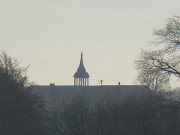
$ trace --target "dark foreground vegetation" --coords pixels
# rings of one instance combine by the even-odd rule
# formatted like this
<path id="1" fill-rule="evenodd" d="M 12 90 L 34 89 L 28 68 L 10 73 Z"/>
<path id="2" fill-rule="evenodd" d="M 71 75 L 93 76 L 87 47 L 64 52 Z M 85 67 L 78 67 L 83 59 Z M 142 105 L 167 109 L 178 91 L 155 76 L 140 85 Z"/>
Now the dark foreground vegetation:
<path id="1" fill-rule="evenodd" d="M 43 110 L 43 104 L 40 98 L 36 95 L 32 94 L 27 79 L 26 72 L 26 68 L 23 68 L 19 67 L 19 63 L 14 59 L 10 57 L 4 52 L 0 54 L 0 135 L 45 135 L 46 133 L 46 129 L 44 125 L 44 121 Z"/>
<path id="2" fill-rule="evenodd" d="M 133 95 L 130 95 L 125 98 L 121 99 L 118 93 L 112 95 L 108 95 L 100 100 L 94 104 L 87 100 L 84 96 L 80 95 L 76 95 L 67 101 L 63 102 L 52 109 L 49 113 L 49 121 L 51 129 L 51 135 L 179 135 L 180 131 L 180 99 L 175 99 L 173 94 L 168 92 L 158 93 L 148 92 L 148 93 L 137 98 Z"/>

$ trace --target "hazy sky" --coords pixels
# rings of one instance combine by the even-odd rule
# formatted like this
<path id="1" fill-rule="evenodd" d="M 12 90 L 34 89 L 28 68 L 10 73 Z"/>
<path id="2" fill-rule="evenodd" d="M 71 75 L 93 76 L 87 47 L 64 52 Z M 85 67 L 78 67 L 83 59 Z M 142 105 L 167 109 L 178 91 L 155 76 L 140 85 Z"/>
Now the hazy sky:
<path id="1" fill-rule="evenodd" d="M 6 51 L 11 56 L 16 58 L 20 61 L 22 66 L 26 66 L 31 64 L 28 74 L 30 81 L 34 81 L 38 84 L 45 84 L 54 83 L 61 85 L 73 84 L 73 75 L 76 71 L 79 65 L 81 50 L 84 54 L 84 64 L 90 76 L 90 84 L 94 85 L 98 84 L 98 80 L 104 80 L 104 84 L 117 84 L 119 80 L 123 84 L 134 84 L 135 80 L 136 72 L 133 61 L 139 57 L 140 49 L 149 47 L 149 43 L 153 38 L 152 34 L 154 29 L 161 28 L 165 23 L 167 18 L 180 14 L 180 0 L 0 0 L 0 45 L 1 51 Z"/>

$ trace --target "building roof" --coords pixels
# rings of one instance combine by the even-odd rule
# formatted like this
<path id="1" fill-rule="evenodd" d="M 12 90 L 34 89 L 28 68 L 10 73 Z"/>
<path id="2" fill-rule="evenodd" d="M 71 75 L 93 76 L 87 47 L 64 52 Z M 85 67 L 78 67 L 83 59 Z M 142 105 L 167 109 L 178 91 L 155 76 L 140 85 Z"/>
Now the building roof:
<path id="1" fill-rule="evenodd" d="M 81 53 L 80 65 L 79 66 L 76 73 L 75 73 L 73 77 L 76 78 L 89 78 L 90 77 L 88 73 L 87 73 L 85 68 L 83 64 L 83 54 Z"/>
<path id="2" fill-rule="evenodd" d="M 122 98 L 132 94 L 136 97 L 140 96 L 149 90 L 147 86 L 141 85 L 114 85 L 96 86 L 86 86 L 82 87 L 78 86 L 58 86 L 54 84 L 49 84 L 51 85 L 38 85 L 32 86 L 32 91 L 35 93 L 39 94 L 39 97 L 40 95 L 45 102 L 46 100 L 46 105 L 51 105 L 60 103 L 61 101 L 65 101 L 72 97 L 77 95 L 79 94 L 87 98 L 89 101 L 94 102 L 98 101 L 99 100 L 104 97 L 109 96 L 117 96 L 118 98 Z"/>

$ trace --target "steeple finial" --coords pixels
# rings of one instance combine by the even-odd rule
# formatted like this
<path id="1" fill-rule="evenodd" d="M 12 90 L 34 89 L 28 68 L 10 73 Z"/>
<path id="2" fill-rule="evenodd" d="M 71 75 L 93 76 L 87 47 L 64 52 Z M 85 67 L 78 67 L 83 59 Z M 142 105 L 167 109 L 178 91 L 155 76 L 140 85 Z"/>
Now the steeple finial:
<path id="1" fill-rule="evenodd" d="M 83 64 L 83 53 L 81 51 L 81 56 L 80 65 Z"/>

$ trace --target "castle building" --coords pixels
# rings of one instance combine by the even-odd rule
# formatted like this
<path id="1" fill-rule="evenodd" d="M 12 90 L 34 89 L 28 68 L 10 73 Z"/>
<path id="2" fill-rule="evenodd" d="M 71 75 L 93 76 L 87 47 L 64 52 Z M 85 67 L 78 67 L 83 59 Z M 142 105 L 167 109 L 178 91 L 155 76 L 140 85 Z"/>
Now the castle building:
<path id="1" fill-rule="evenodd" d="M 89 74 L 87 73 L 83 63 L 83 54 L 81 53 L 80 63 L 78 68 L 73 77 L 74 77 L 74 85 L 57 85 L 53 84 L 47 85 L 36 85 L 32 86 L 32 91 L 35 93 L 39 94 L 39 95 L 45 102 L 47 106 L 55 105 L 59 103 L 60 102 L 65 101 L 74 96 L 78 94 L 79 94 L 85 97 L 89 100 L 94 102 L 108 95 L 108 96 L 112 94 L 117 95 L 121 97 L 124 97 L 130 94 L 137 95 L 135 96 L 141 95 L 148 90 L 147 86 L 141 85 L 120 85 L 120 83 L 119 83 L 116 85 L 89 85 Z"/>

